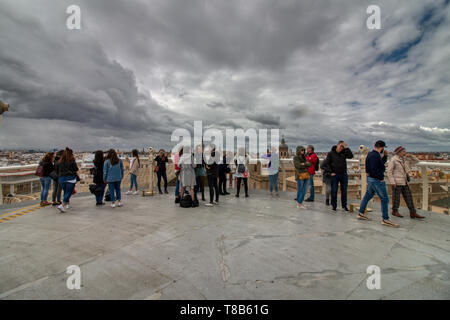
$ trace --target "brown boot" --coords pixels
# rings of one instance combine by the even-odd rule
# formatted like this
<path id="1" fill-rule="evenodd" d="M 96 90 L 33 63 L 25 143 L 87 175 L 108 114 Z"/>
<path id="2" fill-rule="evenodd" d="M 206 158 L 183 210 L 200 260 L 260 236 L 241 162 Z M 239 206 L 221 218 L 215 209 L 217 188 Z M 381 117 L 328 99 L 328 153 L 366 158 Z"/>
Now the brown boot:
<path id="1" fill-rule="evenodd" d="M 410 218 L 413 219 L 417 218 L 418 219 L 423 219 L 426 217 L 421 216 L 415 212 L 410 212 Z"/>
<path id="2" fill-rule="evenodd" d="M 403 217 L 397 210 L 393 210 L 392 213 L 392 215 L 400 218 L 404 218 Z"/>

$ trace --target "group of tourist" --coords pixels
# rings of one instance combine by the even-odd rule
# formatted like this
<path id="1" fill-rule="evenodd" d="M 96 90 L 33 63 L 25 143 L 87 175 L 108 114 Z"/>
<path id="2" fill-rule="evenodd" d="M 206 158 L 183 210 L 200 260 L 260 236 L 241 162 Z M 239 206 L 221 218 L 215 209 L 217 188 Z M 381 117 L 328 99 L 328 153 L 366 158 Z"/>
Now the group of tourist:
<path id="1" fill-rule="evenodd" d="M 217 150 L 214 145 L 208 146 L 207 153 L 211 161 L 206 160 L 204 154 L 205 149 L 203 145 L 198 145 L 192 153 L 190 147 L 186 146 L 182 147 L 174 156 L 174 165 L 176 178 L 175 197 L 175 202 L 183 206 L 184 193 L 188 193 L 191 200 L 189 202 L 192 207 L 198 206 L 198 199 L 197 194 L 201 192 L 202 196 L 202 201 L 206 201 L 204 191 L 205 182 L 206 180 L 209 188 L 209 201 L 204 205 L 211 206 L 219 204 L 219 195 L 225 196 L 230 194 L 226 188 L 227 181 L 226 176 L 232 174 L 237 178 L 237 192 L 235 196 L 239 197 L 241 186 L 243 183 L 245 192 L 245 197 L 249 197 L 248 190 L 248 182 L 249 172 L 248 168 L 249 158 L 244 148 L 240 148 L 235 156 L 230 152 L 221 152 Z M 234 174 L 229 164 L 233 164 L 235 168 Z"/>
<path id="2" fill-rule="evenodd" d="M 72 149 L 67 148 L 56 153 L 50 152 L 45 154 L 38 166 L 36 173 L 40 178 L 41 186 L 41 206 L 53 205 L 61 212 L 66 212 L 70 207 L 69 203 L 72 195 L 76 193 L 75 188 L 76 183 L 81 180 L 78 174 L 79 169 L 76 162 Z M 90 186 L 90 190 L 96 196 L 96 205 L 101 206 L 105 204 L 103 201 L 106 185 L 108 185 L 108 192 L 110 199 L 113 208 L 122 206 L 121 197 L 121 184 L 124 174 L 124 167 L 122 161 L 118 156 L 114 149 L 110 149 L 104 158 L 104 152 L 100 150 L 96 151 L 93 162 L 94 166 L 91 170 L 94 184 Z M 139 166 L 138 150 L 133 150 L 130 168 L 130 179 L 131 183 L 129 192 L 130 194 L 134 185 L 136 194 L 138 189 L 137 180 L 137 174 Z M 53 194 L 51 203 L 47 201 L 50 186 L 53 181 Z"/>
<path id="3" fill-rule="evenodd" d="M 244 185 L 245 197 L 248 197 L 249 158 L 243 147 L 237 153 L 217 151 L 214 145 L 207 146 L 208 159 L 205 159 L 205 150 L 203 145 L 197 145 L 193 153 L 190 147 L 182 147 L 174 156 L 174 166 L 176 178 L 175 202 L 183 206 L 199 206 L 197 194 L 201 193 L 201 201 L 206 201 L 204 192 L 206 181 L 209 188 L 209 200 L 205 206 L 219 205 L 219 195 L 228 195 L 226 174 L 230 175 L 229 184 L 233 175 L 237 181 L 235 197 L 239 197 L 242 183 Z M 75 192 L 75 184 L 79 180 L 78 169 L 73 152 L 69 147 L 56 153 L 50 152 L 45 154 L 36 171 L 41 183 L 41 206 L 54 205 L 60 212 L 66 212 L 70 207 L 70 198 Z M 367 190 L 361 202 L 357 218 L 363 220 L 370 220 L 366 208 L 369 201 L 377 194 L 381 199 L 382 224 L 393 227 L 399 227 L 388 216 L 389 199 L 385 179 L 385 173 L 388 154 L 385 142 L 380 140 L 375 143 L 374 148 L 366 157 L 365 168 L 367 175 Z M 100 150 L 96 151 L 91 172 L 93 176 L 93 184 L 89 188 L 95 196 L 97 206 L 104 205 L 105 188 L 108 184 L 107 196 L 113 208 L 122 206 L 121 195 L 121 183 L 124 177 L 124 165 L 114 149 L 110 149 L 104 158 L 104 152 Z M 347 159 L 353 158 L 353 154 L 345 141 L 339 141 L 331 150 L 320 166 L 325 188 L 325 204 L 337 212 L 337 195 L 339 187 L 341 192 L 341 206 L 344 211 L 350 211 L 347 206 L 347 190 L 348 184 Z M 399 146 L 394 150 L 395 156 L 388 162 L 387 175 L 393 189 L 392 195 L 393 199 L 392 215 L 400 218 L 404 217 L 398 212 L 401 194 L 403 195 L 412 219 L 424 219 L 415 210 L 411 192 L 408 183 L 410 179 L 409 174 L 410 162 L 417 162 L 418 158 L 406 153 L 405 147 Z M 298 146 L 293 161 L 296 173 L 297 191 L 296 201 L 298 209 L 307 209 L 305 202 L 314 202 L 314 177 L 319 167 L 319 159 L 312 145 L 308 145 L 306 149 L 302 146 Z M 269 180 L 270 195 L 278 198 L 278 176 L 280 165 L 280 159 L 275 146 L 262 157 L 268 164 L 267 169 Z M 164 193 L 168 194 L 167 170 L 168 154 L 161 148 L 154 159 L 156 164 L 154 171 L 157 175 L 159 193 L 163 194 L 160 183 L 164 180 Z M 138 151 L 134 149 L 129 163 L 130 187 L 126 194 L 138 194 L 137 178 L 140 165 Z M 47 202 L 48 194 L 53 181 L 52 203 Z M 309 187 L 309 198 L 305 198 Z"/>

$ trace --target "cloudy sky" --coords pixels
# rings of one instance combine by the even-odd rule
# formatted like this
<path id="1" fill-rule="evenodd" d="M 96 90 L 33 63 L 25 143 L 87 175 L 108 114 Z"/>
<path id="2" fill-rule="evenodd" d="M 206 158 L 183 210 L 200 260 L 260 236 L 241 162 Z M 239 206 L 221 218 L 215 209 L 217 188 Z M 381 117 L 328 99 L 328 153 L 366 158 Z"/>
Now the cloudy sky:
<path id="1" fill-rule="evenodd" d="M 280 128 L 291 148 L 299 144 L 314 144 L 319 151 L 327 151 L 339 139 L 347 140 L 353 149 L 362 144 L 369 145 L 381 138 L 391 147 L 401 144 L 412 150 L 450 150 L 450 5 L 448 0 L 353 1 L 289 0 L 57 0 L 0 0 L 0 99 L 10 103 L 11 111 L 5 114 L 0 129 L 0 148 L 56 148 L 68 145 L 76 149 L 171 147 L 170 135 L 175 128 L 193 128 L 193 120 L 202 120 L 204 128 Z M 367 6 L 375 3 L 381 7 L 381 31 L 366 28 Z M 75 3 L 81 7 L 81 30 L 68 30 L 66 7 Z"/>

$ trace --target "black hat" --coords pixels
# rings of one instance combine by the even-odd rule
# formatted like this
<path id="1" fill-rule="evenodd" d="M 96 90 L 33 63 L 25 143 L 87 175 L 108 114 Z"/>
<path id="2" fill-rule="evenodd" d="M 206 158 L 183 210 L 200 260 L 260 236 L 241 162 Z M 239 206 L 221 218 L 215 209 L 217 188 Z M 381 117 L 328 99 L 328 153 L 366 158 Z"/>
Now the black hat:
<path id="1" fill-rule="evenodd" d="M 386 145 L 384 141 L 380 140 L 379 140 L 375 143 L 375 147 L 379 148 L 382 147 L 386 147 Z"/>

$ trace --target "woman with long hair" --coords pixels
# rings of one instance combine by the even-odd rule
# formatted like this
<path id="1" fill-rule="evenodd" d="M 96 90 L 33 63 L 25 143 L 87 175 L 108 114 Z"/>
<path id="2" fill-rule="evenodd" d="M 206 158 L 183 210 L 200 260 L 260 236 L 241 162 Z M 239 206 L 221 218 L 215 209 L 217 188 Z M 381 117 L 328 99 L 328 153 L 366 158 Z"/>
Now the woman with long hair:
<path id="1" fill-rule="evenodd" d="M 75 185 L 78 180 L 77 172 L 79 170 L 74 157 L 73 150 L 67 147 L 64 151 L 60 159 L 56 165 L 55 170 L 58 176 L 58 180 L 64 193 L 63 196 L 63 200 L 62 204 L 57 207 L 62 213 L 69 209 L 70 209 L 69 202 L 75 188 Z"/>
<path id="2" fill-rule="evenodd" d="M 194 158 L 191 152 L 191 148 L 189 146 L 185 146 L 183 155 L 180 158 L 179 164 L 180 170 L 181 194 L 181 199 L 183 199 L 183 196 L 186 190 L 188 190 L 192 201 L 192 207 L 196 199 L 195 188 L 196 182 Z"/>
<path id="3" fill-rule="evenodd" d="M 111 197 L 111 207 L 115 209 L 116 205 L 115 202 L 118 201 L 117 206 L 120 207 L 122 206 L 121 197 L 121 182 L 123 178 L 124 169 L 122 160 L 118 156 L 114 149 L 110 149 L 107 154 L 106 161 L 104 162 L 103 175 L 103 180 L 108 183 L 108 187 Z"/>
<path id="4" fill-rule="evenodd" d="M 47 199 L 52 179 L 50 175 L 54 170 L 54 163 L 53 165 L 54 154 L 53 152 L 49 152 L 44 155 L 44 156 L 39 164 L 42 168 L 42 176 L 40 177 L 41 189 L 40 202 L 40 206 L 46 206 L 51 204 L 51 203 L 47 201 Z"/>
<path id="5" fill-rule="evenodd" d="M 93 182 L 95 185 L 95 189 L 96 205 L 99 206 L 104 205 L 103 198 L 106 185 L 104 182 L 103 177 L 104 158 L 104 154 L 102 150 L 95 151 L 95 155 L 93 163 L 94 163 L 94 167 L 92 171 L 93 175 Z"/>
<path id="6" fill-rule="evenodd" d="M 52 176 L 53 182 L 52 202 L 52 206 L 56 207 L 62 203 L 61 201 L 61 197 L 62 189 L 60 184 L 59 183 L 58 178 L 59 178 L 55 170 L 55 173 L 53 177 Z M 62 155 L 64 151 L 65 150 L 59 150 L 56 154 L 54 158 L 54 166 L 55 168 Z"/>
<path id="7" fill-rule="evenodd" d="M 133 148 L 132 153 L 132 157 L 130 160 L 130 165 L 129 169 L 130 175 L 130 187 L 126 194 L 131 194 L 136 195 L 138 192 L 138 187 L 137 178 L 140 165 L 139 155 L 138 154 L 138 150 Z M 135 187 L 135 192 L 132 192 L 133 188 L 134 185 Z"/>
<path id="8" fill-rule="evenodd" d="M 168 159 L 167 154 L 164 149 L 160 149 L 157 156 L 156 155 L 155 160 L 157 164 L 157 169 L 158 189 L 160 194 L 163 194 L 161 187 L 161 179 L 165 180 L 164 181 L 164 193 L 168 195 L 167 187 L 168 183 L 167 182 L 166 163 L 168 163 Z"/>

